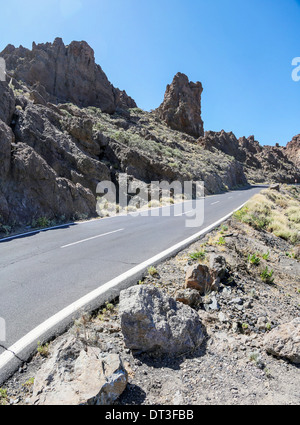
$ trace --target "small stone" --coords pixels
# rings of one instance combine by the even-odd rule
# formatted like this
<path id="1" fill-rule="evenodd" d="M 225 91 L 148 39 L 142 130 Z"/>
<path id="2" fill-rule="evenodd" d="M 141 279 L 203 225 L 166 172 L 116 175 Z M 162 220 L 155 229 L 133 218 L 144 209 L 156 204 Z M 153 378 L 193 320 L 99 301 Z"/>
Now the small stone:
<path id="1" fill-rule="evenodd" d="M 226 315 L 222 312 L 220 312 L 218 316 L 219 320 L 221 323 L 225 323 L 228 322 L 228 319 Z"/>
<path id="2" fill-rule="evenodd" d="M 267 321 L 266 317 L 259 317 L 256 323 L 256 325 L 257 329 L 262 330 L 266 330 Z"/>
<path id="3" fill-rule="evenodd" d="M 232 304 L 243 305 L 243 300 L 241 298 L 237 297 L 237 298 L 232 299 L 229 304 Z"/>

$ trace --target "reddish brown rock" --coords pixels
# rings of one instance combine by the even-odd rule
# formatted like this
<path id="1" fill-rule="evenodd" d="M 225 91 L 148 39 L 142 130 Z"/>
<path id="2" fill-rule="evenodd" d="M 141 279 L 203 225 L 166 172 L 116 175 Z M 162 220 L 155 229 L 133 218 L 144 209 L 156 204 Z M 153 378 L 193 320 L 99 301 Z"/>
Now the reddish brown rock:
<path id="1" fill-rule="evenodd" d="M 214 272 L 210 270 L 207 266 L 202 264 L 197 264 L 199 265 L 194 265 L 189 267 L 186 273 L 186 278 L 184 287 L 187 289 L 193 289 L 199 291 L 203 295 L 213 290 L 217 289 L 215 286 L 216 276 Z"/>
<path id="2" fill-rule="evenodd" d="M 164 101 L 157 110 L 157 113 L 160 118 L 165 121 L 170 128 L 186 133 L 194 137 L 199 137 L 204 135 L 203 122 L 201 118 L 201 97 L 203 90 L 202 84 L 200 82 L 194 83 L 189 81 L 188 77 L 185 74 L 177 73 L 173 80 L 172 84 L 167 86 Z"/>

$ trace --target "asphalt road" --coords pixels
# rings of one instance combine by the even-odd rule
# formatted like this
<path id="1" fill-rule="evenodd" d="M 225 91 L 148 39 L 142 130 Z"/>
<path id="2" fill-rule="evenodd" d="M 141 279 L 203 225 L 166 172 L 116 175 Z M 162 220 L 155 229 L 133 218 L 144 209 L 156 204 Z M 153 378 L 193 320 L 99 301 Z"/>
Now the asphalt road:
<path id="1" fill-rule="evenodd" d="M 153 217 L 143 217 L 121 216 L 72 225 L 65 228 L 50 230 L 32 235 L 0 242 L 0 317 L 6 321 L 6 342 L 0 341 L 0 354 L 44 321 L 77 300 L 105 283 L 174 245 L 197 233 L 233 211 L 250 199 L 253 195 L 261 191 L 262 187 L 254 187 L 247 190 L 241 190 L 204 198 L 204 221 L 201 227 L 186 227 L 186 221 L 194 205 L 185 202 L 185 213 L 174 211 L 175 206 L 171 207 L 171 217 L 162 217 L 163 208 L 159 210 L 161 216 Z"/>

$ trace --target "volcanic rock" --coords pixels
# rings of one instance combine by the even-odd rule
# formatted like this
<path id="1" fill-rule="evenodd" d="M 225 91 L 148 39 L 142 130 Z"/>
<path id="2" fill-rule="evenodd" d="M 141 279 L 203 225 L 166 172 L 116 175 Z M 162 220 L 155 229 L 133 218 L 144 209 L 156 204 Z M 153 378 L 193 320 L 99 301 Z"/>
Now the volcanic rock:
<path id="1" fill-rule="evenodd" d="M 193 309 L 181 303 L 178 303 L 172 298 L 154 286 L 148 285 L 141 285 L 133 287 L 121 292 L 120 297 L 119 314 L 126 347 L 130 349 L 157 354 L 166 354 L 170 355 L 177 354 L 182 354 L 193 350 L 202 344 L 204 340 L 204 333 L 202 325 L 198 315 Z"/>
<path id="2" fill-rule="evenodd" d="M 53 43 L 39 44 L 33 43 L 32 50 L 27 49 L 22 46 L 16 48 L 10 45 L 5 48 L 0 54 L 6 61 L 7 73 L 17 80 L 24 82 L 42 95 L 46 92 L 48 99 L 56 103 L 69 102 L 82 107 L 91 106 L 95 106 L 108 113 L 113 113 L 118 107 L 122 108 L 135 107 L 135 103 L 124 91 L 114 88 L 107 78 L 100 66 L 95 63 L 95 58 L 93 49 L 84 41 L 74 41 L 67 46 L 65 46 L 61 38 L 56 38 Z"/>
<path id="3" fill-rule="evenodd" d="M 181 73 L 177 73 L 174 78 L 172 84 L 167 86 L 163 103 L 160 106 L 157 110 L 157 113 L 160 118 L 165 121 L 170 128 L 186 133 L 196 138 L 204 135 L 203 124 L 201 117 L 201 97 L 203 90 L 202 84 L 199 82 L 196 83 L 190 82 L 186 75 Z"/>

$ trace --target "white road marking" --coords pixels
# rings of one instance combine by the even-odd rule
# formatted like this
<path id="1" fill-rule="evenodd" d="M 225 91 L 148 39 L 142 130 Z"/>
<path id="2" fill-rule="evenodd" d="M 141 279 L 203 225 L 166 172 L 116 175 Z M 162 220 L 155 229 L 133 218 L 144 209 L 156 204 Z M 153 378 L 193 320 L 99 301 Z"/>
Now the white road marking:
<path id="1" fill-rule="evenodd" d="M 125 229 L 117 229 L 119 230 L 114 231 L 99 235 L 89 238 L 72 243 L 61 247 L 62 249 L 76 245 L 82 243 L 102 237 L 119 232 L 123 231 Z"/>
<path id="2" fill-rule="evenodd" d="M 175 217 L 177 217 L 185 215 L 191 212 L 192 212 L 196 211 L 193 209 L 191 210 L 190 210 L 186 212 L 179 214 L 175 215 Z"/>
<path id="3" fill-rule="evenodd" d="M 210 205 L 215 205 L 221 202 L 219 201 L 213 203 Z"/>

